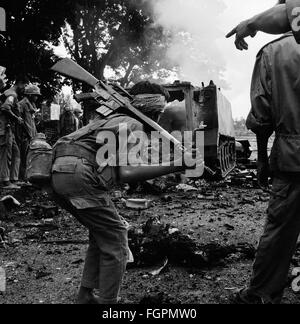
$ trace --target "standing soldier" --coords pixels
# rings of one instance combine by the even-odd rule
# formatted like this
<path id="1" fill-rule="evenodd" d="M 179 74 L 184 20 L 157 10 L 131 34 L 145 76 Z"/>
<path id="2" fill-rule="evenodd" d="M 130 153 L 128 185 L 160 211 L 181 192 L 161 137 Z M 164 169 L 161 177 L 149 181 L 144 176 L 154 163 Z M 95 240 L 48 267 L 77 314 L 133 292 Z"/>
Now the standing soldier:
<path id="1" fill-rule="evenodd" d="M 23 124 L 23 120 L 19 115 L 18 100 L 24 93 L 25 88 L 28 81 L 26 78 L 18 78 L 15 83 L 15 85 L 4 93 L 5 100 L 4 101 L 0 108 L 0 180 L 0 187 L 6 189 L 18 189 L 17 183 L 19 179 L 20 159 L 20 152 L 16 140 L 15 135 L 17 127 L 18 126 Z"/>
<path id="2" fill-rule="evenodd" d="M 20 153 L 21 157 L 20 176 L 19 178 L 22 180 L 27 180 L 25 175 L 26 171 L 26 166 L 27 154 L 30 143 L 37 134 L 36 126 L 35 124 L 34 115 L 37 110 L 36 104 L 41 95 L 40 88 L 35 85 L 28 85 L 25 90 L 25 95 L 24 99 L 20 101 L 19 106 L 20 111 L 20 115 L 24 122 L 23 126 L 21 130 L 20 143 Z"/>
<path id="3" fill-rule="evenodd" d="M 108 195 L 108 191 L 115 183 L 135 183 L 139 181 L 143 181 L 171 173 L 181 171 L 187 168 L 182 160 L 166 165 L 130 165 L 128 152 L 136 145 L 137 138 L 136 134 L 140 134 L 144 129 L 143 125 L 135 119 L 126 115 L 126 110 L 105 117 L 95 112 L 94 117 L 90 124 L 76 132 L 59 140 L 54 149 L 55 161 L 53 167 L 52 186 L 62 206 L 72 213 L 90 231 L 89 244 L 80 290 L 77 301 L 80 304 L 96 303 L 105 304 L 116 304 L 119 292 L 128 259 L 128 251 L 127 224 L 119 215 Z M 101 166 L 98 154 L 105 144 L 108 132 L 114 137 L 118 157 L 126 160 L 128 165 L 110 166 Z M 141 106 L 140 110 L 151 118 L 158 117 L 163 110 L 166 102 L 162 95 L 161 106 L 155 109 L 143 111 Z M 100 289 L 99 301 L 93 295 L 93 289 Z M 185 161 L 191 161 L 192 157 L 191 153 L 185 153 Z M 122 138 L 122 144 L 119 140 L 121 132 L 125 134 Z M 174 165 L 184 165 L 178 168 Z M 121 131 L 125 127 L 125 133 Z M 111 154 L 110 158 L 114 158 Z"/>
<path id="4" fill-rule="evenodd" d="M 273 175 L 272 193 L 267 214 L 267 222 L 258 248 L 251 281 L 249 287 L 238 294 L 237 301 L 243 303 L 269 303 L 276 304 L 281 302 L 288 275 L 291 260 L 295 251 L 300 229 L 300 217 L 299 213 L 300 203 L 300 157 L 299 153 L 300 139 L 300 85 L 299 81 L 300 47 L 296 42 L 291 32 L 264 47 L 258 54 L 253 76 L 251 91 L 252 108 L 247 121 L 247 127 L 257 135 L 258 155 L 258 177 L 261 184 L 266 185 L 271 171 Z M 269 164 L 267 149 L 269 137 L 275 132 L 275 139 Z"/>

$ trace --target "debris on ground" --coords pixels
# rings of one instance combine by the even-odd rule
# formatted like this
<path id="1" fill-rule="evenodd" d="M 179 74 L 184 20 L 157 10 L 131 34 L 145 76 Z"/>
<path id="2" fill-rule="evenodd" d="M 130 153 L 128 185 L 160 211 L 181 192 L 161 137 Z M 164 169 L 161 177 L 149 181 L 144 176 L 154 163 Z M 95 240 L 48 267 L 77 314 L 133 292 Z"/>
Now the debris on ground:
<path id="1" fill-rule="evenodd" d="M 229 182 L 230 178 L 220 181 L 209 181 L 194 179 L 186 179 L 175 176 L 162 178 L 135 189 L 130 193 L 128 186 L 114 188 L 111 197 L 115 202 L 120 215 L 130 223 L 129 238 L 135 261 L 128 266 L 121 292 L 121 301 L 125 303 L 160 304 L 180 304 L 227 303 L 230 296 L 236 288 L 241 288 L 249 281 L 255 250 L 264 225 L 269 193 L 262 190 L 243 172 L 236 183 Z M 6 294 L 0 292 L 0 304 L 12 303 L 25 304 L 39 303 L 66 304 L 73 303 L 80 281 L 86 251 L 88 244 L 88 232 L 67 212 L 58 207 L 50 195 L 34 188 L 25 187 L 14 192 L 13 197 L 19 201 L 21 205 L 8 212 L 8 216 L 0 220 L 0 228 L 3 243 L 0 247 L 0 265 L 6 272 Z M 151 206 L 146 210 L 130 209 L 123 202 L 131 199 L 152 200 Z M 293 276 L 285 293 L 284 303 L 295 304 L 300 303 L 299 295 L 292 291 Z M 300 267 L 300 246 L 298 246 L 292 262 L 294 267 Z M 192 187 L 193 191 L 178 191 L 176 188 L 180 182 Z"/>
<path id="2" fill-rule="evenodd" d="M 198 244 L 188 235 L 182 233 L 177 229 L 172 230 L 171 225 L 161 223 L 156 217 L 148 220 L 145 224 L 138 228 L 132 228 L 129 232 L 129 244 L 135 259 L 134 266 L 150 266 L 168 258 L 170 264 L 184 266 L 201 268 L 219 265 L 220 262 L 234 254 L 239 253 L 241 258 L 248 259 L 253 259 L 255 255 L 255 247 L 249 244 L 229 245 L 222 245 L 214 242 L 203 245 Z"/>
<path id="3" fill-rule="evenodd" d="M 144 297 L 142 299 L 139 303 L 139 304 L 146 305 L 158 305 L 177 304 L 182 304 L 182 302 L 180 300 L 176 299 L 170 295 L 163 292 L 160 292 L 160 293 L 149 295 L 147 295 Z"/>
<path id="4" fill-rule="evenodd" d="M 59 212 L 59 210 L 58 206 L 54 205 L 37 205 L 33 206 L 33 214 L 35 218 L 40 219 L 52 219 L 57 216 L 58 216 Z"/>
<path id="5" fill-rule="evenodd" d="M 10 195 L 6 196 L 4 196 L 4 197 L 0 199 L 0 218 L 4 218 L 7 217 L 8 212 L 12 211 L 13 209 L 18 207 L 21 205 L 19 201 L 12 196 Z"/>
<path id="6" fill-rule="evenodd" d="M 257 175 L 251 170 L 245 169 L 247 170 L 243 170 L 243 168 L 236 168 L 230 175 L 227 179 L 226 181 L 228 184 L 240 186 L 246 186 L 244 185 L 253 186 L 258 186 Z"/>
<path id="7" fill-rule="evenodd" d="M 185 184 L 181 184 L 176 187 L 177 191 L 190 192 L 197 192 L 198 190 L 198 189 L 192 186 Z"/>
<path id="8" fill-rule="evenodd" d="M 126 205 L 127 208 L 137 210 L 145 210 L 150 208 L 152 203 L 152 201 L 151 200 L 143 199 L 129 199 L 125 201 Z"/>
<path id="9" fill-rule="evenodd" d="M 163 270 L 164 271 L 165 270 L 168 264 L 168 258 L 164 258 L 166 259 L 163 261 L 162 265 L 160 265 L 158 269 L 154 270 L 149 272 L 149 274 L 153 276 L 157 276 L 161 274 Z"/>

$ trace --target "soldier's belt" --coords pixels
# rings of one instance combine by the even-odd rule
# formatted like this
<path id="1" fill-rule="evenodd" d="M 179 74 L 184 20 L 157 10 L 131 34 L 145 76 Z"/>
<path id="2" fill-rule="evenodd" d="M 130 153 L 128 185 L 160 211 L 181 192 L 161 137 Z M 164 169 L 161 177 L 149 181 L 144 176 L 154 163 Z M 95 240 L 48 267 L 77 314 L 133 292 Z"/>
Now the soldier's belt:
<path id="1" fill-rule="evenodd" d="M 54 159 L 70 156 L 79 158 L 83 158 L 85 159 L 92 164 L 96 166 L 96 153 L 89 150 L 83 146 L 79 144 L 75 143 L 60 143 L 59 145 L 58 143 L 54 150 Z"/>

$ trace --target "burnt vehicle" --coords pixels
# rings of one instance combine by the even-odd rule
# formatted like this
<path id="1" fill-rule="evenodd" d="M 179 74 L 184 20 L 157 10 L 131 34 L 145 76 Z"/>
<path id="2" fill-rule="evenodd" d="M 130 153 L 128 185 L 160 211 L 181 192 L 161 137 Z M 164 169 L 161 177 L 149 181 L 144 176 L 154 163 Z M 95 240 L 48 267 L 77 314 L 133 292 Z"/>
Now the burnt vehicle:
<path id="1" fill-rule="evenodd" d="M 160 125 L 169 132 L 178 131 L 192 131 L 198 128 L 201 124 L 206 126 L 205 131 L 205 165 L 212 170 L 216 177 L 225 178 L 236 166 L 236 148 L 234 126 L 232 115 L 231 104 L 225 97 L 215 84 L 212 81 L 209 86 L 195 87 L 190 82 L 182 82 L 176 81 L 175 83 L 163 86 L 169 91 L 170 97 L 168 105 L 160 120 Z"/>

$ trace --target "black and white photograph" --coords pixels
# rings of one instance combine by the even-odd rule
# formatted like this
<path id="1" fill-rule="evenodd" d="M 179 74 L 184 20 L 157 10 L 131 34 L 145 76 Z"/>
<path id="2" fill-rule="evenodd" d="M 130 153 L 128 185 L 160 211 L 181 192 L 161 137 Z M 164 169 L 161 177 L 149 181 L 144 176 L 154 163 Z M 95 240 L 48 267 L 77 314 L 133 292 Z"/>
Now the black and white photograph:
<path id="1" fill-rule="evenodd" d="M 96 305 L 97 320 L 200 320 L 200 305 L 261 305 L 300 304 L 300 0 L 0 0 L 0 305 Z"/>

